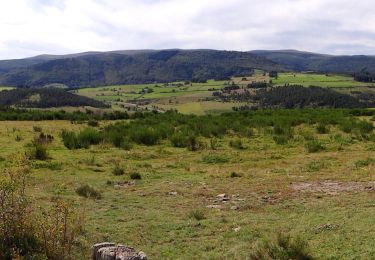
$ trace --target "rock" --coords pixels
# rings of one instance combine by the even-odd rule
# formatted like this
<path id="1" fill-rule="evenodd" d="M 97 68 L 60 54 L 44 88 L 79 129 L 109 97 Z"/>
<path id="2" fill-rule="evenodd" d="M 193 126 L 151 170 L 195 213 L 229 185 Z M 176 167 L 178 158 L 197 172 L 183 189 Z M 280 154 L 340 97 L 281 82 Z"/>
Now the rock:
<path id="1" fill-rule="evenodd" d="M 226 194 L 221 194 L 217 195 L 218 200 L 223 202 L 231 200 L 230 199 L 230 197 Z"/>
<path id="2" fill-rule="evenodd" d="M 209 208 L 214 209 L 221 209 L 221 206 L 219 205 L 208 205 L 205 207 Z"/>
<path id="3" fill-rule="evenodd" d="M 176 191 L 172 192 L 167 193 L 172 196 L 174 196 L 178 195 L 178 192 L 174 192 Z"/>
<path id="4" fill-rule="evenodd" d="M 240 231 L 241 229 L 241 227 L 238 227 L 233 229 L 236 233 Z"/>
<path id="5" fill-rule="evenodd" d="M 236 206 L 231 206 L 230 209 L 233 210 L 238 210 L 239 208 L 239 207 L 235 205 Z"/>
<path id="6" fill-rule="evenodd" d="M 123 245 L 117 245 L 114 243 L 101 243 L 93 246 L 92 251 L 93 249 L 92 260 L 147 260 L 147 257 L 145 253 L 141 251 L 142 252 L 137 252 L 134 248 Z"/>

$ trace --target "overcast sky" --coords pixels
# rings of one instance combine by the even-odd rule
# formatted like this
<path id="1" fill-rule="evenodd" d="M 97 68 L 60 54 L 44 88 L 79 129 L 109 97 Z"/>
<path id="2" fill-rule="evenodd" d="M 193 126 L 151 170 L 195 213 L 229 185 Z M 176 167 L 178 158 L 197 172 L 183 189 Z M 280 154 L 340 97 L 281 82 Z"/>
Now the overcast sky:
<path id="1" fill-rule="evenodd" d="M 131 49 L 201 48 L 207 48 L 246 51 L 256 49 L 295 49 L 335 54 L 375 54 L 375 4 L 373 0 L 353 1 L 349 0 L 146 0 L 3 0 L 0 4 L 0 59 L 28 57 L 40 54 L 63 54 L 87 51 L 101 51 Z"/>

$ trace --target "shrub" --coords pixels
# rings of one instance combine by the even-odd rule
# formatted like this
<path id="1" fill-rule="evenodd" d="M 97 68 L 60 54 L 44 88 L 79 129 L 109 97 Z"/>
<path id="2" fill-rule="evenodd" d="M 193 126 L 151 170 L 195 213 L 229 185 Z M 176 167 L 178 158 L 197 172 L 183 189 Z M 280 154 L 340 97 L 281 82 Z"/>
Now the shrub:
<path id="1" fill-rule="evenodd" d="M 368 134 L 372 132 L 374 128 L 374 127 L 372 123 L 373 122 L 361 121 L 357 124 L 357 126 L 361 134 Z"/>
<path id="2" fill-rule="evenodd" d="M 355 164 L 356 168 L 361 168 L 366 167 L 370 165 L 375 163 L 375 159 L 371 158 L 369 158 L 365 160 L 358 160 Z"/>
<path id="3" fill-rule="evenodd" d="M 234 140 L 230 140 L 229 144 L 230 146 L 230 147 L 241 150 L 245 149 L 245 147 L 244 147 L 242 139 L 238 138 Z"/>
<path id="4" fill-rule="evenodd" d="M 213 150 L 217 150 L 219 146 L 219 143 L 217 139 L 215 138 L 211 138 L 210 141 L 210 148 Z"/>
<path id="5" fill-rule="evenodd" d="M 135 142 L 139 144 L 143 144 L 149 146 L 155 145 L 160 141 L 161 137 L 161 133 L 159 132 L 155 129 L 151 127 L 146 127 L 144 128 L 140 128 L 136 131 L 135 132 L 131 132 L 131 139 Z"/>
<path id="6" fill-rule="evenodd" d="M 141 180 L 142 179 L 141 174 L 137 172 L 134 172 L 130 174 L 130 178 L 133 180 Z"/>
<path id="7" fill-rule="evenodd" d="M 35 132 L 42 132 L 42 128 L 38 126 L 33 126 L 34 133 Z"/>
<path id="8" fill-rule="evenodd" d="M 317 125 L 316 129 L 319 134 L 325 134 L 329 133 L 329 128 L 324 124 L 321 123 Z"/>
<path id="9" fill-rule="evenodd" d="M 21 259 L 21 256 L 25 256 L 30 257 L 41 251 L 41 245 L 38 239 L 37 228 L 33 220 L 34 218 L 33 209 L 28 198 L 25 193 L 27 179 L 29 171 L 26 158 L 22 158 L 17 164 L 18 164 L 16 168 L 8 169 L 2 177 L 0 184 L 0 259 Z"/>
<path id="10" fill-rule="evenodd" d="M 173 146 L 176 147 L 180 148 L 184 148 L 188 146 L 188 138 L 186 134 L 182 132 L 178 131 L 180 132 L 175 132 L 170 138 L 170 140 Z"/>
<path id="11" fill-rule="evenodd" d="M 345 120 L 341 122 L 340 122 L 339 126 L 340 130 L 341 130 L 346 133 L 350 133 L 354 130 L 356 125 L 354 120 Z"/>
<path id="12" fill-rule="evenodd" d="M 273 259 L 284 260 L 310 260 L 314 259 L 308 250 L 308 243 L 304 240 L 299 237 L 292 239 L 291 236 L 279 233 L 275 241 L 264 241 L 263 243 L 259 244 L 257 248 L 250 254 L 250 259 L 255 260 Z"/>
<path id="13" fill-rule="evenodd" d="M 87 124 L 88 126 L 93 127 L 98 127 L 99 126 L 99 122 L 95 120 L 92 119 L 88 121 Z"/>
<path id="14" fill-rule="evenodd" d="M 128 151 L 132 149 L 134 145 L 133 144 L 130 140 L 126 139 L 125 139 L 121 141 L 120 148 L 124 150 L 127 150 Z"/>
<path id="15" fill-rule="evenodd" d="M 200 149 L 202 149 L 203 145 L 202 144 L 198 139 L 197 136 L 193 135 L 190 135 L 187 140 L 187 149 L 190 151 L 196 151 Z"/>
<path id="16" fill-rule="evenodd" d="M 82 185 L 76 189 L 76 193 L 80 196 L 87 198 L 99 199 L 103 198 L 102 197 L 101 193 L 94 188 L 87 184 L 83 185 Z"/>
<path id="17" fill-rule="evenodd" d="M 228 163 L 230 161 L 228 157 L 219 155 L 211 154 L 203 156 L 201 162 L 209 164 L 226 163 Z"/>
<path id="18" fill-rule="evenodd" d="M 48 158 L 48 154 L 47 147 L 45 145 L 37 143 L 34 143 L 32 149 L 32 158 L 38 160 L 47 160 Z"/>
<path id="19" fill-rule="evenodd" d="M 236 172 L 232 172 L 230 175 L 231 178 L 235 178 L 242 177 L 242 174 Z"/>
<path id="20" fill-rule="evenodd" d="M 69 149 L 76 149 L 89 148 L 90 145 L 95 145 L 100 143 L 103 139 L 102 135 L 96 130 L 92 128 L 87 128 L 77 134 L 73 132 L 67 131 L 62 131 L 61 136 L 63 140 L 64 145 Z"/>
<path id="21" fill-rule="evenodd" d="M 280 145 L 284 145 L 288 143 L 289 139 L 287 136 L 283 135 L 277 135 L 273 136 L 273 139 L 276 144 Z"/>
<path id="22" fill-rule="evenodd" d="M 310 153 L 313 153 L 325 150 L 325 147 L 317 140 L 314 140 L 306 142 L 305 146 L 306 150 Z"/>
<path id="23" fill-rule="evenodd" d="M 198 221 L 200 221 L 206 219 L 206 215 L 204 211 L 202 210 L 197 209 L 195 210 L 194 210 L 189 213 L 189 217 L 194 219 Z"/>
<path id="24" fill-rule="evenodd" d="M 118 165 L 116 165 L 112 172 L 114 172 L 112 173 L 116 176 L 120 176 L 125 174 L 124 170 Z"/>

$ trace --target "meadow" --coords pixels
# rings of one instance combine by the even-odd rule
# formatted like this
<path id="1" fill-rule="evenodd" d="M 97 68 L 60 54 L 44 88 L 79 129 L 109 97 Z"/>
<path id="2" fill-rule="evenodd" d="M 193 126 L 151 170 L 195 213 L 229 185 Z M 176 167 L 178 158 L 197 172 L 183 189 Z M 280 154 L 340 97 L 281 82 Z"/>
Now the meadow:
<path id="1" fill-rule="evenodd" d="M 293 85 L 314 86 L 334 88 L 359 87 L 375 86 L 375 83 L 366 83 L 355 81 L 352 77 L 344 75 L 325 74 L 309 73 L 279 73 L 278 78 L 272 81 L 274 85 L 281 86 L 288 84 Z"/>
<path id="2" fill-rule="evenodd" d="M 176 114 L 152 115 L 129 121 L 99 121 L 97 126 L 91 126 L 90 135 L 78 135 L 88 129 L 87 123 L 73 123 L 69 121 L 3 121 L 0 125 L 0 169 L 4 170 L 15 155 L 31 149 L 30 143 L 42 132 L 55 136 L 53 142 L 47 145 L 48 159 L 42 160 L 30 159 L 31 173 L 27 192 L 37 205 L 48 205 L 56 197 L 72 201 L 78 210 L 82 209 L 86 218 L 84 235 L 78 240 L 82 248 L 76 259 L 88 259 L 90 245 L 98 242 L 113 241 L 133 246 L 147 253 L 150 259 L 249 259 L 249 255 L 265 240 L 272 239 L 280 232 L 295 237 L 300 236 L 308 242 L 311 255 L 318 259 L 370 259 L 375 257 L 375 227 L 373 222 L 375 187 L 375 138 L 373 128 L 373 111 L 360 110 L 277 110 L 227 114 L 220 116 L 184 116 Z M 89 145 L 84 149 L 68 149 L 61 135 L 62 130 L 70 131 L 93 143 L 97 132 L 102 139 L 95 145 Z M 80 197 L 76 190 L 87 184 L 101 194 L 100 199 Z M 185 141 L 184 128 L 189 125 L 195 137 L 194 147 L 181 145 L 180 138 Z M 117 147 L 112 136 L 119 132 L 131 145 Z M 161 135 L 155 142 L 148 141 L 156 133 Z M 141 129 L 149 129 L 141 137 L 136 133 L 142 133 Z"/>

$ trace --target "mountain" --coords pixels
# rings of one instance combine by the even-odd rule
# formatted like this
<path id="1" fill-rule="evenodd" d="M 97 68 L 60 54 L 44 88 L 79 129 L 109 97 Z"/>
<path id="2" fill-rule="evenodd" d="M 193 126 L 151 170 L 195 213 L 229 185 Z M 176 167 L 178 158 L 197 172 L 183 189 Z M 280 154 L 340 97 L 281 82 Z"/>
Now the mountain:
<path id="1" fill-rule="evenodd" d="M 360 71 L 365 68 L 371 73 L 375 73 L 375 56 L 356 55 L 352 56 L 340 56 L 321 54 L 291 50 L 279 50 L 273 51 L 261 50 L 248 52 L 270 60 L 271 60 L 277 63 L 288 67 L 296 71 L 309 71 L 333 73 L 352 74 Z"/>
<path id="2" fill-rule="evenodd" d="M 204 81 L 208 79 L 228 77 L 238 75 L 248 75 L 253 69 L 274 70 L 285 70 L 285 67 L 267 59 L 250 53 L 231 51 L 203 50 L 186 50 L 173 49 L 160 51 L 154 50 L 99 52 L 93 52 L 60 56 L 44 55 L 22 60 L 0 61 L 0 85 L 13 86 L 25 86 L 38 87 L 56 83 L 74 87 L 108 85 L 181 81 L 186 80 Z"/>

